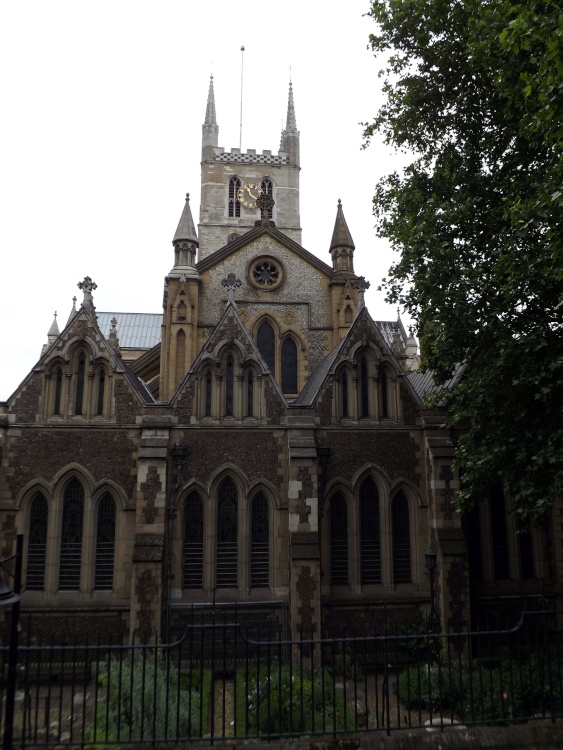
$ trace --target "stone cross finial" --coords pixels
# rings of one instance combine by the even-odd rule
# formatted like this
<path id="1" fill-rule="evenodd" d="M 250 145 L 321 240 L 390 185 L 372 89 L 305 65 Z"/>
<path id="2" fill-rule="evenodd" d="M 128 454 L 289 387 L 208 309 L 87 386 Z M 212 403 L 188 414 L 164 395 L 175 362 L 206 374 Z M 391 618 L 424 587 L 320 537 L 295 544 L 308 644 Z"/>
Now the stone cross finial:
<path id="1" fill-rule="evenodd" d="M 97 288 L 97 284 L 92 281 L 91 277 L 85 276 L 84 281 L 77 283 L 78 288 L 84 292 L 84 294 L 90 294 Z"/>
<path id="2" fill-rule="evenodd" d="M 365 292 L 370 286 L 370 282 L 366 281 L 365 277 L 361 276 L 354 282 L 353 286 L 358 292 L 359 298 L 358 313 L 362 310 L 365 304 L 364 300 L 364 296 Z"/>
<path id="3" fill-rule="evenodd" d="M 85 276 L 84 280 L 76 285 L 83 291 L 84 297 L 82 305 L 85 309 L 89 309 L 91 312 L 95 312 L 95 308 L 93 302 L 92 292 L 97 288 L 97 284 L 88 276 Z"/>
<path id="4" fill-rule="evenodd" d="M 268 226 L 270 224 L 269 211 L 274 207 L 275 203 L 274 199 L 264 191 L 262 191 L 256 201 L 256 206 L 260 209 L 261 213 L 261 219 L 262 225 Z"/>
<path id="5" fill-rule="evenodd" d="M 236 288 L 238 288 L 242 285 L 242 281 L 236 277 L 234 273 L 230 272 L 226 278 L 221 281 L 222 285 L 227 288 L 228 294 L 228 299 L 234 301 L 234 296 Z"/>

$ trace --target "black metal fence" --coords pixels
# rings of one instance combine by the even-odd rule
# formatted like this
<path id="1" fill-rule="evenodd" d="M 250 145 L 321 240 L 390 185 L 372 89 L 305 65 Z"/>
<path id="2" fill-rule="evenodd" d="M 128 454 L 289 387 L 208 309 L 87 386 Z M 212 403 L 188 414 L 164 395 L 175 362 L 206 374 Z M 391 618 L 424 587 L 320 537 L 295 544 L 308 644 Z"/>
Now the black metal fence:
<path id="1" fill-rule="evenodd" d="M 18 645 L 16 709 L 13 731 L 14 746 L 91 746 L 254 739 L 268 740 L 309 736 L 336 736 L 430 726 L 442 729 L 457 723 L 468 726 L 522 722 L 563 716 L 563 647 L 559 611 L 524 612 L 515 628 L 458 633 L 440 633 L 438 623 L 425 621 L 376 636 L 293 641 L 283 640 L 281 634 L 251 633 L 225 615 L 189 623 L 176 643 L 112 645 L 66 642 L 29 642 Z M 5 703 L 8 648 L 0 649 L 2 712 Z"/>

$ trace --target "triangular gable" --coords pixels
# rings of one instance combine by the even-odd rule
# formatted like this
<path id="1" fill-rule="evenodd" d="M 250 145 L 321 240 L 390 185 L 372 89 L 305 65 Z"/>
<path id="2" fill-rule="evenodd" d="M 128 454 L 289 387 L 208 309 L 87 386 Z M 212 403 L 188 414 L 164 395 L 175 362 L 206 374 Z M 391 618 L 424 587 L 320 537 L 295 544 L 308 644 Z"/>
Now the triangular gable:
<path id="1" fill-rule="evenodd" d="M 174 406 L 177 402 L 181 393 L 194 373 L 198 371 L 203 361 L 211 355 L 221 343 L 226 340 L 232 342 L 236 340 L 242 347 L 248 356 L 252 356 L 260 363 L 263 375 L 268 376 L 274 389 L 285 405 L 286 401 L 279 387 L 259 351 L 255 343 L 239 316 L 235 305 L 229 302 L 222 316 L 210 334 L 201 350 L 170 402 Z"/>
<path id="2" fill-rule="evenodd" d="M 270 225 L 256 227 L 247 232 L 211 254 L 196 264 L 197 271 L 201 274 L 261 237 L 267 235 L 330 278 L 334 277 L 334 270 L 328 265 L 283 233 Z"/>
<path id="3" fill-rule="evenodd" d="M 341 362 L 350 358 L 351 353 L 359 344 L 371 342 L 375 343 L 386 360 L 393 364 L 397 371 L 403 372 L 399 363 L 385 337 L 369 314 L 368 310 L 364 307 L 357 317 L 345 336 L 312 373 L 298 399 L 293 402 L 292 406 L 312 406 L 325 386 L 329 377 L 333 375 Z M 418 403 L 422 403 L 420 398 L 406 377 L 405 379 L 409 390 Z"/>
<path id="4" fill-rule="evenodd" d="M 13 402 L 32 377 L 43 369 L 54 357 L 62 354 L 67 346 L 73 339 L 84 340 L 89 338 L 98 352 L 107 355 L 116 372 L 122 373 L 141 403 L 154 403 L 154 399 L 143 382 L 128 368 L 119 355 L 110 345 L 100 330 L 95 317 L 85 307 L 80 307 L 75 314 L 71 315 L 67 324 L 57 337 L 46 349 L 36 364 L 7 401 Z"/>

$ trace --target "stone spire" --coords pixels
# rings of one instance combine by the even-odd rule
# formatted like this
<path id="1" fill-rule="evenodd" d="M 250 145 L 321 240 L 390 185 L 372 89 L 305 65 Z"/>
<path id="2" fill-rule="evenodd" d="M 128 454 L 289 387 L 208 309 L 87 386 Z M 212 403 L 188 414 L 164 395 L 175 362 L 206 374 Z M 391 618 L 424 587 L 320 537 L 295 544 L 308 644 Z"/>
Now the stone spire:
<path id="1" fill-rule="evenodd" d="M 202 150 L 205 151 L 206 147 L 218 147 L 218 138 L 219 128 L 217 122 L 216 115 L 214 91 L 213 80 L 213 75 L 211 75 L 207 103 L 205 119 L 202 129 Z"/>
<path id="2" fill-rule="evenodd" d="M 183 210 L 173 241 L 175 256 L 174 267 L 170 273 L 176 275 L 196 275 L 195 267 L 196 259 L 196 251 L 199 243 L 195 226 L 191 211 L 189 199 L 189 193 L 186 193 L 186 201 Z"/>
<path id="3" fill-rule="evenodd" d="M 299 166 L 300 162 L 299 132 L 297 128 L 292 84 L 290 80 L 286 121 L 286 126 L 281 135 L 281 150 L 288 154 L 290 165 Z"/>
<path id="4" fill-rule="evenodd" d="M 54 315 L 54 319 L 52 324 L 48 331 L 47 335 L 48 343 L 44 344 L 42 348 L 41 355 L 43 355 L 48 348 L 49 348 L 59 335 L 60 331 L 57 322 L 57 312 L 55 311 Z"/>
<path id="5" fill-rule="evenodd" d="M 337 214 L 332 238 L 329 250 L 331 254 L 333 263 L 333 269 L 337 272 L 343 272 L 348 275 L 353 275 L 354 270 L 353 263 L 353 257 L 355 246 L 353 241 L 344 216 L 340 198 L 338 201 Z"/>
<path id="6" fill-rule="evenodd" d="M 293 95 L 292 82 L 290 81 L 289 85 L 288 104 L 286 121 L 286 125 L 285 132 L 297 132 L 298 134 L 297 128 L 295 112 L 294 99 Z"/>

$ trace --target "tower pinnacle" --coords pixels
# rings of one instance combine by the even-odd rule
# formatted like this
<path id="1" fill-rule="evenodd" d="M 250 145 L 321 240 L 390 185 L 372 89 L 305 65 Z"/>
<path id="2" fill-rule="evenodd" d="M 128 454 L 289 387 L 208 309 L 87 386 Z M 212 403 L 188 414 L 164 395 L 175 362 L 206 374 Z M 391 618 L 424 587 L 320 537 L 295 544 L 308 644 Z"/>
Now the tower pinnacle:
<path id="1" fill-rule="evenodd" d="M 178 275 L 196 275 L 195 267 L 196 259 L 196 251 L 199 243 L 191 211 L 189 199 L 189 193 L 187 193 L 184 207 L 173 241 L 175 256 L 174 268 L 172 269 L 171 274 Z"/>
<path id="2" fill-rule="evenodd" d="M 291 81 L 289 85 L 288 104 L 286 122 L 286 126 L 285 130 L 287 133 L 292 132 L 297 132 L 298 134 L 297 128 L 294 102 L 292 85 Z"/>
<path id="3" fill-rule="evenodd" d="M 337 214 L 329 251 L 332 257 L 334 270 L 336 271 L 353 273 L 353 257 L 355 246 L 353 241 L 344 216 L 340 198 L 338 201 Z"/>
<path id="4" fill-rule="evenodd" d="M 202 129 L 202 150 L 205 151 L 206 147 L 218 147 L 218 138 L 219 128 L 217 122 L 216 116 L 215 101 L 213 79 L 213 75 L 211 75 L 210 80 L 205 119 Z"/>

